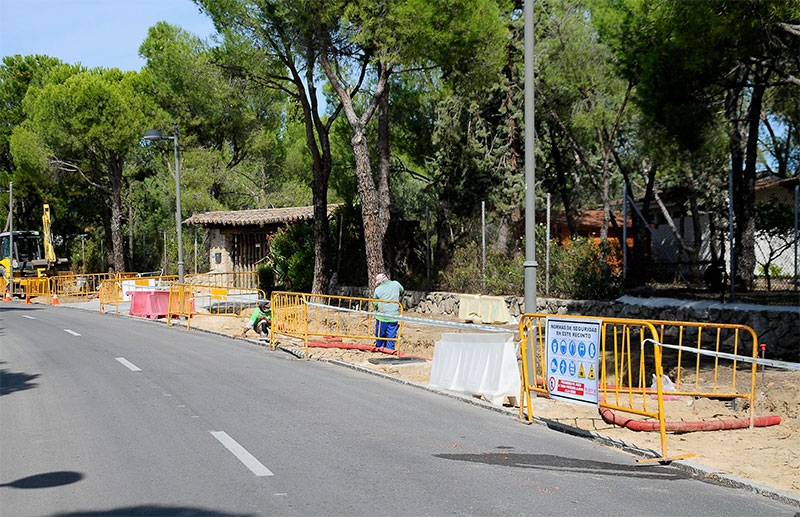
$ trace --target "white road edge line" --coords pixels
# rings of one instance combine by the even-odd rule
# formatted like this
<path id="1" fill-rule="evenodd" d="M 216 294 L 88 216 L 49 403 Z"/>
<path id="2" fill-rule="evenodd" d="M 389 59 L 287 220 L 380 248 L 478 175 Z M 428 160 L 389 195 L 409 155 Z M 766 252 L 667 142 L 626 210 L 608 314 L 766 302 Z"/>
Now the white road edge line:
<path id="1" fill-rule="evenodd" d="M 64 329 L 64 331 L 74 336 L 80 336 L 82 335 L 70 329 Z"/>
<path id="2" fill-rule="evenodd" d="M 132 371 L 140 371 L 142 370 L 129 361 L 122 357 L 119 357 L 115 359 L 128 368 Z"/>
<path id="3" fill-rule="evenodd" d="M 250 470 L 257 476 L 273 476 L 274 474 L 225 432 L 215 431 L 208 431 L 232 453 Z"/>
<path id="4" fill-rule="evenodd" d="M 22 315 L 23 319 L 24 318 L 35 320 L 36 318 L 32 316 L 26 315 Z"/>

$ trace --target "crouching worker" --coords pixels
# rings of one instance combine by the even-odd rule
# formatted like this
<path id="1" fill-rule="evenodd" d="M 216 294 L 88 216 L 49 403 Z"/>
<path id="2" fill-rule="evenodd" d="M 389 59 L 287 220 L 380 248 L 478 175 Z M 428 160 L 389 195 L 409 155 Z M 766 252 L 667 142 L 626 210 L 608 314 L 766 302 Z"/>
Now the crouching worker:
<path id="1" fill-rule="evenodd" d="M 241 337 L 246 337 L 248 330 L 252 329 L 258 333 L 261 337 L 268 337 L 272 322 L 271 321 L 271 308 L 270 301 L 262 299 L 260 299 L 249 320 L 242 332 Z"/>

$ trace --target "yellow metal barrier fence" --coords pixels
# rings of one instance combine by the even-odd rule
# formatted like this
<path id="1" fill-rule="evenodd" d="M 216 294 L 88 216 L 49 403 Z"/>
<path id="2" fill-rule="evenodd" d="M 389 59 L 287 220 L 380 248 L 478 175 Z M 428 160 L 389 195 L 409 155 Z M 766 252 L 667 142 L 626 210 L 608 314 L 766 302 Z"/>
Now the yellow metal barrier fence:
<path id="1" fill-rule="evenodd" d="M 115 313 L 119 314 L 119 304 L 122 299 L 122 292 L 121 279 L 108 279 L 100 284 L 98 292 L 98 297 L 100 305 L 100 313 L 106 313 L 106 306 L 114 306 Z"/>
<path id="2" fill-rule="evenodd" d="M 28 301 L 32 298 L 41 297 L 49 297 L 51 290 L 51 279 L 48 277 L 13 277 L 13 287 L 4 277 L 0 276 L 0 296 L 4 295 L 7 289 L 17 297 Z"/>
<path id="3" fill-rule="evenodd" d="M 192 316 L 199 314 L 212 314 L 218 316 L 228 316 L 237 317 L 248 316 L 257 305 L 259 299 L 265 299 L 265 294 L 261 289 L 228 286 L 187 283 L 179 284 L 175 283 L 170 288 L 167 321 L 170 325 L 172 317 L 186 317 L 187 328 L 190 328 Z"/>
<path id="4" fill-rule="evenodd" d="M 26 302 L 29 298 L 38 297 L 43 297 L 50 304 L 51 283 L 50 279 L 46 277 L 31 277 L 25 279 L 25 285 L 24 289 L 26 297 Z"/>
<path id="5" fill-rule="evenodd" d="M 50 293 L 57 295 L 59 299 L 68 298 L 77 298 L 85 300 L 97 297 L 102 283 L 111 279 L 118 278 L 117 274 L 109 273 L 100 273 L 98 274 L 69 274 L 50 277 Z M 52 299 L 48 299 L 48 303 L 52 303 Z"/>
<path id="6" fill-rule="evenodd" d="M 173 317 L 185 317 L 187 325 L 187 330 L 191 328 L 191 318 L 195 310 L 192 288 L 191 285 L 174 283 L 170 286 L 167 317 L 167 326 L 171 325 L 171 321 Z"/>
<path id="7" fill-rule="evenodd" d="M 123 273 L 119 275 L 110 277 L 99 283 L 97 295 L 100 303 L 100 312 L 105 313 L 107 306 L 113 306 L 116 313 L 119 314 L 119 304 L 125 302 L 131 302 L 131 293 L 135 291 L 156 289 L 169 287 L 177 279 L 177 275 L 153 276 L 140 276 L 135 273 Z"/>
<path id="8" fill-rule="evenodd" d="M 730 384 L 724 384 L 720 379 L 720 368 L 728 366 L 721 364 L 719 353 L 725 353 L 757 359 L 759 350 L 757 336 L 753 328 L 736 324 L 706 323 L 659 320 L 650 320 L 658 329 L 658 341 L 663 344 L 675 345 L 681 349 L 664 348 L 664 361 L 670 372 L 674 372 L 676 390 L 670 395 L 694 397 L 708 397 L 732 399 L 740 398 L 749 401 L 751 423 L 753 421 L 757 378 L 757 363 L 745 364 L 744 376 L 749 373 L 749 378 L 745 377 L 745 386 L 740 387 L 737 378 L 741 363 L 735 359 L 730 362 L 731 374 Z M 688 382 L 684 381 L 687 374 L 693 374 L 694 379 Z"/>
<path id="9" fill-rule="evenodd" d="M 304 344 L 306 357 L 308 357 L 308 307 L 306 303 L 306 294 L 301 293 L 283 292 L 272 292 L 271 297 L 272 325 L 273 330 L 270 334 L 270 347 L 274 350 L 277 344 L 274 330 L 279 329 L 282 334 L 301 339 Z"/>
<path id="10" fill-rule="evenodd" d="M 360 343 L 367 342 L 375 343 L 375 332 L 376 316 L 382 314 L 376 311 L 376 305 L 397 305 L 401 317 L 403 313 L 403 305 L 396 301 L 344 296 L 285 292 L 273 292 L 271 296 L 273 323 L 272 328 L 281 334 L 298 338 L 303 340 L 307 358 L 309 339 L 315 337 L 323 338 L 327 343 L 340 343 L 344 346 L 356 346 Z M 385 339 L 395 343 L 395 353 L 400 354 L 402 331 L 402 322 L 400 320 L 397 337 Z M 271 337 L 271 347 L 275 347 L 274 337 Z"/>
<path id="11" fill-rule="evenodd" d="M 707 397 L 719 399 L 743 399 L 749 403 L 750 427 L 754 422 L 757 364 L 747 358 L 758 359 L 758 338 L 751 328 L 742 325 L 658 320 L 637 320 L 631 319 L 535 314 L 525 314 L 520 321 L 520 333 L 522 348 L 524 399 L 529 409 L 527 418 L 531 419 L 531 391 L 550 396 L 547 384 L 548 374 L 545 321 L 550 318 L 602 321 L 602 327 L 599 351 L 598 406 L 658 419 L 662 440 L 662 454 L 666 458 L 664 426 L 667 416 L 663 401 L 665 392 L 670 398 L 689 397 Z M 658 412 L 648 410 L 648 397 L 657 397 Z M 665 380 L 674 384 L 667 393 L 662 384 Z M 665 369 L 670 372 L 669 379 L 661 378 Z M 729 368 L 730 372 L 721 375 L 723 368 Z M 744 375 L 737 376 L 741 369 Z"/>
<path id="12" fill-rule="evenodd" d="M 524 314 L 519 323 L 522 360 L 522 388 L 520 410 L 520 419 L 527 405 L 529 422 L 533 420 L 531 391 L 548 396 L 555 390 L 555 377 L 559 374 L 557 362 L 548 365 L 548 360 L 547 326 L 548 318 L 576 322 L 600 322 L 599 343 L 588 343 L 592 347 L 596 346 L 597 371 L 590 365 L 590 371 L 580 370 L 580 376 L 584 379 L 594 379 L 597 383 L 596 404 L 600 407 L 631 413 L 656 420 L 660 434 L 662 454 L 658 461 L 666 462 L 679 458 L 667 456 L 666 425 L 663 403 L 661 349 L 658 345 L 656 327 L 647 321 L 629 319 L 538 314 Z M 655 391 L 649 390 L 649 379 L 647 373 L 655 374 L 657 380 Z M 656 402 L 648 401 L 648 396 L 655 396 Z M 562 366 L 561 374 L 566 374 Z"/>

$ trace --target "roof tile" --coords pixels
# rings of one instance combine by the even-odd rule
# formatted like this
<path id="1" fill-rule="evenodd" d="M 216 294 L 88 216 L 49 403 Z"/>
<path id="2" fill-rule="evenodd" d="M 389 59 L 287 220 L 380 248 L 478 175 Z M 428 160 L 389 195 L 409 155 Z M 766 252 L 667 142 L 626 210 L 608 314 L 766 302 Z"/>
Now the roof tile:
<path id="1" fill-rule="evenodd" d="M 303 207 L 294 207 L 229 211 L 217 211 L 195 214 L 183 221 L 185 225 L 208 226 L 259 226 L 278 223 L 286 223 L 309 220 L 313 220 L 313 205 Z M 327 209 L 327 214 L 329 218 L 342 204 L 328 204 Z"/>

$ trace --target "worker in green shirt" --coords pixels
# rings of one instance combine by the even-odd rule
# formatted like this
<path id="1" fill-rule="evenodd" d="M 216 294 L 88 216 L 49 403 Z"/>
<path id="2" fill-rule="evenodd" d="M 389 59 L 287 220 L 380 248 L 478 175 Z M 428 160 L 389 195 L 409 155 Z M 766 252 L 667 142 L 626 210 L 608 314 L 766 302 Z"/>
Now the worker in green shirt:
<path id="1" fill-rule="evenodd" d="M 245 337 L 249 329 L 253 329 L 263 337 L 268 337 L 271 326 L 271 305 L 269 300 L 260 299 L 257 306 L 254 310 L 247 324 L 243 330 L 241 337 Z"/>

